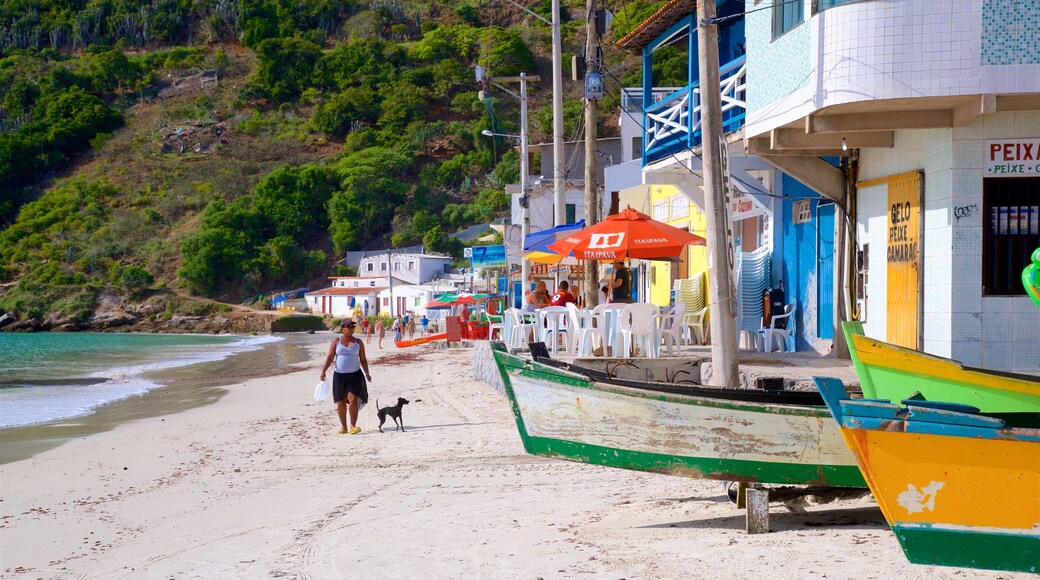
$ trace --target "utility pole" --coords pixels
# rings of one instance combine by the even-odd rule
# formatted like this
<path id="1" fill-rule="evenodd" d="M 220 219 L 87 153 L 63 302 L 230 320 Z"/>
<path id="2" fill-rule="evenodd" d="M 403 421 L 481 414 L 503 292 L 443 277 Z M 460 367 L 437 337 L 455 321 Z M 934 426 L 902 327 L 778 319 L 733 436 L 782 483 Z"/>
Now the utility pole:
<path id="1" fill-rule="evenodd" d="M 711 383 L 716 386 L 739 387 L 739 377 L 737 351 L 736 309 L 730 259 L 729 225 L 727 217 L 721 147 L 725 147 L 722 128 L 717 25 L 715 0 L 697 0 L 699 60 L 703 171 L 705 194 L 705 208 L 708 226 L 707 239 L 708 255 L 712 372 Z"/>
<path id="2" fill-rule="evenodd" d="M 565 169 L 566 164 L 564 151 L 563 132 L 563 92 L 562 69 L 562 49 L 560 15 L 560 0 L 552 0 L 551 6 L 552 12 L 552 20 L 551 24 L 552 38 L 553 109 L 553 148 L 554 188 L 554 225 L 559 226 L 566 223 Z"/>
<path id="3" fill-rule="evenodd" d="M 392 250 L 388 248 L 387 253 L 388 282 L 389 290 L 389 297 L 390 315 L 394 316 L 393 283 Z"/>
<path id="4" fill-rule="evenodd" d="M 598 222 L 599 213 L 597 171 L 597 98 L 590 92 L 589 74 L 598 75 L 601 67 L 599 31 L 597 27 L 596 0 L 586 0 L 587 36 L 585 60 L 587 69 L 586 75 L 585 108 L 585 165 L 584 198 L 586 228 Z M 594 308 L 598 302 L 598 261 L 585 261 L 584 280 L 585 308 Z M 600 80 L 599 89 L 603 88 Z"/>

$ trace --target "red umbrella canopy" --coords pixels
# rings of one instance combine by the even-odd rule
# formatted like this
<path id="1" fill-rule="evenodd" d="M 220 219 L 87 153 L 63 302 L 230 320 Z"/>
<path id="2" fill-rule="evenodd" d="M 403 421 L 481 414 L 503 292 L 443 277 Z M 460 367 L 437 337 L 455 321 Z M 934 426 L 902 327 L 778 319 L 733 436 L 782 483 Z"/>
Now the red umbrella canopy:
<path id="1" fill-rule="evenodd" d="M 643 213 L 627 208 L 601 222 L 574 233 L 548 246 L 551 251 L 564 256 L 572 254 L 580 260 L 623 260 L 627 258 L 653 259 L 679 256 L 688 245 L 705 245 L 705 239 L 689 232 L 652 219 Z"/>

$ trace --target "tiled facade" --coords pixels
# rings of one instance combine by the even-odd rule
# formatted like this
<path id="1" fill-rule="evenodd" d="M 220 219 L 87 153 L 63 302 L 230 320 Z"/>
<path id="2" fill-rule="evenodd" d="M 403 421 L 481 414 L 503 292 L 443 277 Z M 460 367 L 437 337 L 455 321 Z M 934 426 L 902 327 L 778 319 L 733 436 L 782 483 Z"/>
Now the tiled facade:
<path id="1" fill-rule="evenodd" d="M 1039 41 L 1040 0 L 1018 2 L 995 0 L 920 0 L 901 2 L 870 0 L 839 5 L 810 17 L 806 1 L 806 22 L 771 43 L 770 10 L 749 13 L 747 30 L 749 59 L 747 135 L 753 136 L 828 106 L 866 100 L 1002 93 L 1040 92 L 1040 51 L 1034 48 Z M 795 42 L 798 33 L 806 35 L 809 43 Z M 1015 6 L 995 12 L 992 5 Z M 805 82 L 793 82 L 807 75 Z"/>
<path id="2" fill-rule="evenodd" d="M 982 191 L 987 139 L 1035 138 L 1040 132 L 1040 111 L 998 113 L 965 127 L 897 132 L 895 148 L 861 150 L 861 179 L 867 180 L 914 170 L 923 170 L 925 179 L 924 226 L 924 287 L 923 304 L 925 352 L 953 358 L 973 366 L 1031 372 L 1040 372 L 1040 311 L 1025 297 L 982 296 L 980 281 L 982 266 Z M 867 318 L 864 326 L 868 336 L 885 337 L 885 320 L 887 197 L 884 185 L 858 191 L 859 244 L 870 244 Z M 1007 348 L 1012 336 L 1014 348 Z"/>
<path id="3" fill-rule="evenodd" d="M 1035 64 L 1040 64 L 1040 0 L 982 0 L 982 35 L 981 50 L 982 64 L 989 66 Z"/>

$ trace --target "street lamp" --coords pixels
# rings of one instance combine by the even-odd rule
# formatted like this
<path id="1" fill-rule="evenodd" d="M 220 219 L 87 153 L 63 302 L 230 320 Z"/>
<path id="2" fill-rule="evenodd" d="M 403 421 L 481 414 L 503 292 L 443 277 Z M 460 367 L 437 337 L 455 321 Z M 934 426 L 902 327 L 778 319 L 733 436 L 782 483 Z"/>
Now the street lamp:
<path id="1" fill-rule="evenodd" d="M 540 80 L 538 76 L 530 76 L 522 72 L 518 77 L 493 77 L 487 80 L 519 100 L 521 117 L 520 135 L 496 134 L 487 128 L 481 132 L 486 136 L 494 136 L 498 135 L 518 139 L 521 147 L 519 167 L 521 192 L 520 201 L 522 221 L 521 226 L 521 253 L 526 239 L 530 232 L 529 202 L 528 181 L 529 177 L 528 162 L 528 138 L 527 82 Z M 521 288 L 527 289 L 530 275 L 530 260 L 522 258 Z M 494 81 L 509 82 L 519 82 L 520 90 L 519 96 Z"/>
<path id="2" fill-rule="evenodd" d="M 482 130 L 482 135 L 487 136 L 493 136 L 513 138 L 519 141 L 522 139 L 520 135 L 507 134 L 499 133 L 495 133 L 488 129 Z"/>

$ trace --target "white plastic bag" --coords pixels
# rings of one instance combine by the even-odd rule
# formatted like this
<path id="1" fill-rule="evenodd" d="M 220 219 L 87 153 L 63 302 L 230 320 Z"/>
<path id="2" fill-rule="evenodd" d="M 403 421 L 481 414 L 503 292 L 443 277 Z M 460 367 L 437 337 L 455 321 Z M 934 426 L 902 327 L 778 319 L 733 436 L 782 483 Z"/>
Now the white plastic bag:
<path id="1" fill-rule="evenodd" d="M 314 390 L 314 398 L 318 401 L 323 401 L 328 398 L 331 393 L 331 385 L 329 381 L 325 380 L 318 383 Z"/>

